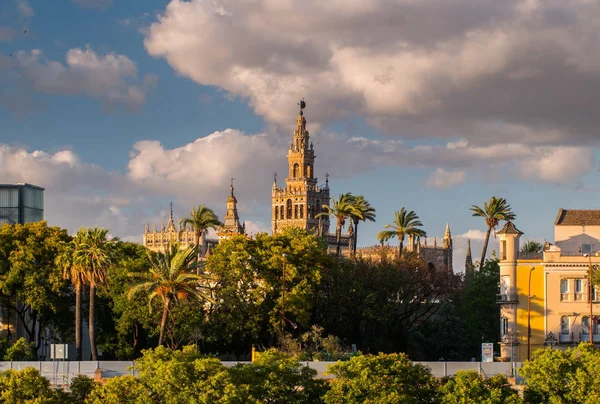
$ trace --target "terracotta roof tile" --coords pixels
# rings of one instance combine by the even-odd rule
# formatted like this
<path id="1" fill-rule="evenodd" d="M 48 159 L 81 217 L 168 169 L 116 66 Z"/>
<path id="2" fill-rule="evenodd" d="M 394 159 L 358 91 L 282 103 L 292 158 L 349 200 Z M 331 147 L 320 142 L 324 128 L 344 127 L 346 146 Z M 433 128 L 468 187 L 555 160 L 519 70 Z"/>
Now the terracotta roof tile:
<path id="1" fill-rule="evenodd" d="M 522 235 L 523 233 L 515 227 L 515 225 L 510 221 L 509 221 L 505 223 L 505 225 L 495 234 L 501 234 L 518 235 Z"/>
<path id="2" fill-rule="evenodd" d="M 600 210 L 588 210 L 564 209 L 560 208 L 557 217 L 555 221 L 555 225 L 573 226 L 588 225 L 600 225 Z"/>

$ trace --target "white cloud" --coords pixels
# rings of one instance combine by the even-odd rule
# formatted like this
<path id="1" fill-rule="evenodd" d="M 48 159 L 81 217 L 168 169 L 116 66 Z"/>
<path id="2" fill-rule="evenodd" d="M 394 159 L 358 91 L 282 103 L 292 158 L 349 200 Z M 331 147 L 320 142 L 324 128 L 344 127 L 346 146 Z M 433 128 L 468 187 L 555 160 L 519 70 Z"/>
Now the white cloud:
<path id="1" fill-rule="evenodd" d="M 145 47 L 152 56 L 164 58 L 178 73 L 204 85 L 214 85 L 247 99 L 256 112 L 271 122 L 286 126 L 299 98 L 304 95 L 313 109 L 313 124 L 317 125 L 357 112 L 390 133 L 417 139 L 422 137 L 447 138 L 463 137 L 478 145 L 503 141 L 523 143 L 553 142 L 581 142 L 584 138 L 596 140 L 594 129 L 600 122 L 600 118 L 590 106 L 599 104 L 600 51 L 594 41 L 600 11 L 590 1 L 536 2 L 536 7 L 526 7 L 518 0 L 466 2 L 462 0 L 391 1 L 385 0 L 364 0 L 284 2 L 269 0 L 227 2 L 185 1 L 173 0 L 146 32 Z"/>
<path id="2" fill-rule="evenodd" d="M 523 177 L 540 179 L 546 182 L 555 183 L 565 183 L 574 182 L 582 176 L 594 170 L 596 165 L 593 150 L 589 148 L 577 147 L 558 147 L 556 148 L 540 148 L 536 154 L 535 158 L 531 158 L 521 163 L 520 167 Z"/>
<path id="3" fill-rule="evenodd" d="M 21 78 L 24 84 L 41 93 L 68 95 L 85 95 L 99 100 L 106 109 L 112 110 L 118 105 L 123 105 L 132 111 L 138 110 L 144 102 L 147 91 L 156 86 L 156 76 L 146 75 L 140 83 L 136 64 L 126 56 L 113 53 L 109 53 L 104 55 L 98 54 L 88 47 L 84 49 L 78 48 L 70 49 L 65 56 L 65 64 L 52 60 L 46 59 L 40 50 L 24 51 L 18 51 L 15 55 L 15 60 L 12 64 L 15 76 Z"/>
<path id="4" fill-rule="evenodd" d="M 466 178 L 466 172 L 463 170 L 449 171 L 442 168 L 437 168 L 428 178 L 426 184 L 431 187 L 438 188 L 450 188 L 460 184 L 464 182 Z"/>
<path id="5" fill-rule="evenodd" d="M 486 232 L 480 230 L 474 229 L 470 229 L 465 233 L 458 236 L 459 238 L 475 240 L 484 240 Z"/>
<path id="6" fill-rule="evenodd" d="M 18 0 L 17 7 L 19 14 L 23 17 L 31 17 L 35 14 L 31 6 L 27 0 Z"/>
<path id="7" fill-rule="evenodd" d="M 14 37 L 16 33 L 15 33 L 14 29 L 8 26 L 0 26 L 0 42 L 5 41 L 11 41 Z"/>

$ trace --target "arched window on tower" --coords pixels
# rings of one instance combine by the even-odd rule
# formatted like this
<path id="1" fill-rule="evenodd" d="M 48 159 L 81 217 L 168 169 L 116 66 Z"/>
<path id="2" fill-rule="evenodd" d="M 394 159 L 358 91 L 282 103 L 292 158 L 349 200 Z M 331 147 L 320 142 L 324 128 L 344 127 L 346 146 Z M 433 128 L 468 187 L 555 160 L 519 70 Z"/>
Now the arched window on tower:
<path id="1" fill-rule="evenodd" d="M 298 219 L 298 205 L 294 205 L 294 219 Z"/>
<path id="2" fill-rule="evenodd" d="M 312 169 L 311 164 L 307 164 L 306 167 L 306 177 L 308 178 L 312 178 Z"/>
<path id="3" fill-rule="evenodd" d="M 292 200 L 290 199 L 288 199 L 286 204 L 287 210 L 286 219 L 292 219 Z"/>
<path id="4" fill-rule="evenodd" d="M 279 207 L 277 206 L 274 207 L 275 213 L 274 211 L 275 215 L 275 220 L 278 220 L 279 218 Z"/>
<path id="5" fill-rule="evenodd" d="M 304 206 L 302 205 L 300 205 L 299 210 L 300 219 L 303 219 L 304 217 Z"/>
<path id="6" fill-rule="evenodd" d="M 299 172 L 299 165 L 300 164 L 296 163 L 293 165 L 293 169 L 292 176 L 293 178 L 297 178 L 298 177 L 300 173 Z"/>
<path id="7" fill-rule="evenodd" d="M 280 219 L 283 220 L 284 220 L 285 216 L 284 218 L 284 207 L 283 205 L 279 207 L 280 211 Z"/>

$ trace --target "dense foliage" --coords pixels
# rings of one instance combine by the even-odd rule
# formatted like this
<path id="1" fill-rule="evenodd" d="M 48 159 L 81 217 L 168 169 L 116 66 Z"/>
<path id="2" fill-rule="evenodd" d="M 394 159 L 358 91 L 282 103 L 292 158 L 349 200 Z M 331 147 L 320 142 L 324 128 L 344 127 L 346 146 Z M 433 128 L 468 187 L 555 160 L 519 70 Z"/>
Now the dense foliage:
<path id="1" fill-rule="evenodd" d="M 273 346 L 311 358 L 345 358 L 353 346 L 363 352 L 406 352 L 412 360 L 468 360 L 479 355 L 481 341 L 494 341 L 498 333 L 498 311 L 494 299 L 497 292 L 498 264 L 495 257 L 467 279 L 432 268 L 411 253 L 382 263 L 328 256 L 322 239 L 311 233 L 291 228 L 277 235 L 258 234 L 252 239 L 240 236 L 221 241 L 206 262 L 196 263 L 194 253 L 186 254 L 190 265 L 178 266 L 177 277 L 185 276 L 189 285 L 178 289 L 168 280 L 170 292 L 154 281 L 159 263 L 170 270 L 173 262 L 182 264 L 175 258 L 149 252 L 141 245 L 106 238 L 106 232 L 83 228 L 73 240 L 64 230 L 40 222 L 0 227 L 0 298 L 10 317 L 25 321 L 26 339 L 39 351 L 45 338 L 53 342 L 74 342 L 75 317 L 93 319 L 100 359 L 132 360 L 140 356 L 142 350 L 158 346 L 162 330 L 162 343 L 173 349 L 192 343 L 202 352 L 230 359 L 249 359 L 252 345 L 261 351 Z M 101 246 L 109 245 L 100 275 L 83 277 L 79 283 L 72 280 L 98 266 L 72 258 L 80 255 L 88 258 L 84 234 L 100 234 Z M 4 358 L 8 349 L 7 338 L 0 341 L 0 358 Z M 75 303 L 76 285 L 79 285 L 80 310 Z M 202 299 L 192 298 L 196 291 L 205 291 Z M 149 280 L 159 285 L 155 287 L 139 280 Z M 25 304 L 16 306 L 15 297 Z M 71 282 L 64 279 L 66 273 Z"/>

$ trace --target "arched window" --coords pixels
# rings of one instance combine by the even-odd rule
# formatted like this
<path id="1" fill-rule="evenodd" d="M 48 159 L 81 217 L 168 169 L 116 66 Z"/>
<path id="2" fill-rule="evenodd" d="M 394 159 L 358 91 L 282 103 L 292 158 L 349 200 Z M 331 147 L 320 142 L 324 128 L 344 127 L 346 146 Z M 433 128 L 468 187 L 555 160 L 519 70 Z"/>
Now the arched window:
<path id="1" fill-rule="evenodd" d="M 280 211 L 280 219 L 283 220 L 284 220 L 284 207 L 283 205 L 279 207 Z"/>
<path id="2" fill-rule="evenodd" d="M 300 173 L 299 172 L 299 167 L 298 163 L 295 163 L 293 166 L 293 171 L 292 176 L 293 178 L 297 178 L 298 177 Z"/>
<path id="3" fill-rule="evenodd" d="M 274 211 L 275 215 L 275 220 L 278 220 L 279 218 L 279 207 L 275 206 L 274 208 L 275 212 Z"/>
<path id="4" fill-rule="evenodd" d="M 570 320 L 568 316 L 562 316 L 561 319 L 561 323 L 560 340 L 561 342 L 565 342 L 569 341 L 570 327 Z"/>
<path id="5" fill-rule="evenodd" d="M 294 205 L 294 218 L 297 219 L 298 219 L 298 205 Z"/>
<path id="6" fill-rule="evenodd" d="M 307 164 L 306 167 L 306 177 L 308 178 L 312 178 L 312 169 L 310 164 Z"/>
<path id="7" fill-rule="evenodd" d="M 302 205 L 301 204 L 299 208 L 300 210 L 300 218 L 303 219 L 304 217 L 304 206 Z"/>
<path id="8" fill-rule="evenodd" d="M 286 204 L 287 210 L 286 218 L 288 219 L 292 219 L 292 200 L 290 199 L 288 199 Z"/>

